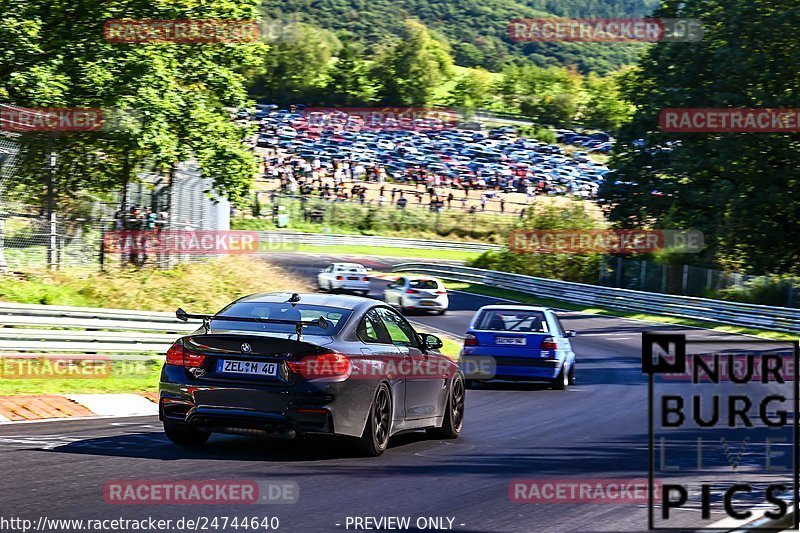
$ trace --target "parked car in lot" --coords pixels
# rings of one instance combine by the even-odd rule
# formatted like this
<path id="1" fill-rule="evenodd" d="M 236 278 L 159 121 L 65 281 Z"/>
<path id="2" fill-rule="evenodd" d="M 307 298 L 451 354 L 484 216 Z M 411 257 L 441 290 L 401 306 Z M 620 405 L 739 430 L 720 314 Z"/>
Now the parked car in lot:
<path id="1" fill-rule="evenodd" d="M 384 290 L 384 299 L 386 303 L 398 307 L 403 314 L 412 311 L 426 311 L 435 312 L 441 315 L 445 314 L 449 306 L 449 299 L 444 285 L 440 280 L 427 276 L 402 276 L 390 283 Z"/>
<path id="2" fill-rule="evenodd" d="M 341 295 L 266 293 L 240 298 L 213 316 L 193 315 L 177 310 L 178 319 L 203 319 L 204 327 L 177 340 L 167 352 L 159 383 L 159 416 L 167 438 L 180 445 L 197 446 L 204 444 L 212 433 L 240 434 L 290 439 L 307 433 L 350 437 L 365 455 L 378 456 L 386 450 L 390 436 L 401 432 L 424 429 L 441 438 L 458 438 L 463 424 L 465 388 L 463 375 L 457 365 L 438 351 L 443 342 L 434 335 L 418 333 L 398 312 L 381 302 L 365 298 Z"/>
<path id="3" fill-rule="evenodd" d="M 334 263 L 319 272 L 317 279 L 318 288 L 323 291 L 352 291 L 365 295 L 369 294 L 370 280 L 367 269 L 362 265 L 357 263 Z"/>
<path id="4" fill-rule="evenodd" d="M 277 129 L 277 133 L 279 137 L 292 138 L 296 137 L 298 135 L 297 131 L 293 128 L 289 126 L 283 126 Z"/>
<path id="5" fill-rule="evenodd" d="M 550 308 L 522 305 L 488 305 L 479 309 L 474 316 L 465 335 L 461 364 L 469 366 L 469 362 L 486 356 L 494 361 L 492 375 L 484 376 L 467 371 L 467 378 L 473 380 L 546 381 L 555 389 L 564 390 L 575 381 L 575 356 L 570 340 L 577 332 L 564 330 L 556 314 Z M 472 369 L 482 365 L 472 365 Z"/>

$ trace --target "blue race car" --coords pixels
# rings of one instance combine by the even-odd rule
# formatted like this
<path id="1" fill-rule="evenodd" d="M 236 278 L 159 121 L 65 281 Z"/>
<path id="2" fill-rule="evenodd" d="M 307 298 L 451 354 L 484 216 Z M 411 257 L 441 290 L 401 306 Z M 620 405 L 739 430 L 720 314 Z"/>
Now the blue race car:
<path id="1" fill-rule="evenodd" d="M 521 305 L 487 305 L 477 311 L 465 335 L 461 364 L 468 381 L 506 380 L 511 381 L 547 381 L 554 389 L 563 390 L 575 382 L 575 355 L 569 339 L 577 335 L 575 331 L 564 330 L 556 314 L 550 308 Z"/>

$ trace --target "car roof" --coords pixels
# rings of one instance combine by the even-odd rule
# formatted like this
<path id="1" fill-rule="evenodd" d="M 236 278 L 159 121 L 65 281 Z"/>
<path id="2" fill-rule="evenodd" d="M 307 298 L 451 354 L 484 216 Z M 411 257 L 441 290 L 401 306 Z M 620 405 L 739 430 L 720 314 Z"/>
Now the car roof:
<path id="1" fill-rule="evenodd" d="M 549 311 L 554 311 L 548 307 L 527 305 L 525 304 L 494 304 L 492 305 L 487 305 L 480 308 L 479 311 L 488 310 L 496 310 L 519 311 L 538 311 L 542 312 Z"/>
<path id="2" fill-rule="evenodd" d="M 338 267 L 350 267 L 367 268 L 362 265 L 363 264 L 357 263 L 346 262 L 344 263 L 331 263 L 335 266 Z"/>
<path id="3" fill-rule="evenodd" d="M 399 277 L 403 277 L 409 280 L 434 280 L 438 282 L 442 283 L 440 279 L 433 276 L 428 276 L 420 274 L 417 274 L 413 275 L 402 275 Z"/>
<path id="4" fill-rule="evenodd" d="M 340 294 L 298 293 L 300 298 L 299 304 L 334 307 L 353 310 L 365 305 L 369 306 L 377 302 L 369 298 Z M 293 293 L 287 292 L 273 292 L 269 293 L 258 293 L 245 296 L 235 301 L 235 303 L 240 303 L 244 302 L 253 303 L 284 303 L 291 297 Z"/>

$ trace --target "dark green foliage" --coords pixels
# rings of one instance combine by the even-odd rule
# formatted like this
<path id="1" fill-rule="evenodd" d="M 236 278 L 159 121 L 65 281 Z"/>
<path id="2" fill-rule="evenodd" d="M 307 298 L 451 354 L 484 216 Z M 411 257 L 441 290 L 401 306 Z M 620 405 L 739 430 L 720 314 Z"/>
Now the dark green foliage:
<path id="1" fill-rule="evenodd" d="M 702 18 L 706 33 L 701 43 L 658 44 L 649 50 L 639 68 L 625 76 L 624 92 L 638 109 L 632 122 L 624 128 L 620 137 L 623 148 L 612 163 L 619 168 L 617 179 L 609 181 L 600 192 L 609 203 L 612 221 L 629 227 L 652 224 L 662 228 L 694 228 L 704 231 L 707 251 L 694 262 L 712 264 L 718 268 L 756 274 L 800 271 L 800 135 L 796 133 L 779 134 L 757 133 L 662 133 L 658 128 L 658 115 L 663 108 L 688 107 L 746 107 L 797 108 L 800 101 L 797 90 L 800 85 L 800 47 L 796 46 L 800 15 L 796 0 L 746 0 L 708 1 L 666 1 L 660 16 Z M 680 141 L 668 151 L 656 148 L 668 141 Z M 636 148 L 630 141 L 644 138 L 647 148 Z"/>
<path id="2" fill-rule="evenodd" d="M 273 19 L 285 19 L 296 18 L 329 30 L 350 32 L 366 44 L 374 45 L 389 36 L 399 35 L 403 30 L 405 18 L 416 18 L 433 30 L 444 35 L 451 44 L 456 64 L 469 67 L 480 66 L 496 72 L 509 62 L 526 63 L 531 62 L 540 66 L 575 65 L 580 71 L 605 73 L 618 69 L 621 65 L 634 63 L 644 45 L 609 43 L 514 43 L 508 33 L 508 21 L 517 18 L 538 18 L 548 16 L 576 18 L 638 17 L 650 15 L 659 0 L 452 0 L 443 2 L 423 0 L 324 0 L 312 2 L 305 0 L 265 0 L 263 4 L 266 16 Z"/>

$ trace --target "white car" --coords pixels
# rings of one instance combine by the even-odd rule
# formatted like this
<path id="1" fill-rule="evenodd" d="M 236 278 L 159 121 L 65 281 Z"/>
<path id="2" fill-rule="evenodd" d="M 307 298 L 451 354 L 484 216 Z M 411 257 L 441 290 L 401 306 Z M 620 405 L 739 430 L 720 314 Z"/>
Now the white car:
<path id="1" fill-rule="evenodd" d="M 365 296 L 369 293 L 370 285 L 370 280 L 367 270 L 363 265 L 356 263 L 333 263 L 326 268 L 320 271 L 317 277 L 317 282 L 318 286 L 321 291 L 334 291 L 339 290 L 356 292 Z"/>
<path id="2" fill-rule="evenodd" d="M 450 305 L 446 290 L 442 282 L 438 279 L 426 276 L 402 276 L 389 284 L 384 291 L 384 300 L 389 304 L 398 307 L 402 313 L 418 310 L 435 312 L 441 315 L 445 313 Z"/>
<path id="3" fill-rule="evenodd" d="M 283 126 L 277 129 L 277 133 L 279 137 L 286 138 L 294 138 L 298 136 L 297 131 L 293 128 L 289 126 Z"/>

